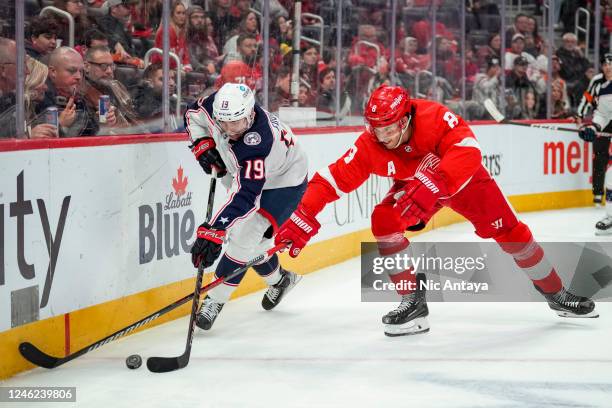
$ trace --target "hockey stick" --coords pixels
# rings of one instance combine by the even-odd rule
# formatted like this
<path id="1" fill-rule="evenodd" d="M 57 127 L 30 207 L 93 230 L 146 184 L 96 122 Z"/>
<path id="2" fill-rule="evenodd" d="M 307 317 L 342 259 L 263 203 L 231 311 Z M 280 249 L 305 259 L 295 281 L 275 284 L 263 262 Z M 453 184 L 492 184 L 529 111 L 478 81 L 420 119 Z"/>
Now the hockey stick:
<path id="1" fill-rule="evenodd" d="M 192 305 L 185 349 L 182 355 L 175 357 L 151 357 L 147 359 L 147 368 L 153 372 L 164 372 L 173 371 L 184 367 L 188 364 L 190 356 L 193 337 L 200 298 L 199 294 L 204 272 L 204 266 L 200 263 L 197 274 Z M 211 219 L 214 202 L 214 198 L 216 187 L 216 171 L 213 170 L 209 192 L 206 216 L 207 223 L 210 223 Z"/>
<path id="2" fill-rule="evenodd" d="M 556 125 L 545 124 L 529 123 L 524 123 L 508 120 L 497 108 L 494 103 L 491 99 L 486 99 L 483 103 L 486 109 L 496 122 L 501 123 L 527 127 L 538 128 L 542 128 L 552 130 L 563 131 L 577 133 L 581 130 L 574 128 L 561 127 Z M 612 133 L 602 132 L 596 132 L 597 136 L 602 137 L 612 137 Z"/>
<path id="3" fill-rule="evenodd" d="M 126 335 L 190 301 L 194 297 L 194 293 L 190 293 L 182 298 L 132 324 L 115 332 L 108 336 L 64 357 L 56 357 L 45 353 L 29 342 L 24 342 L 19 345 L 19 350 L 22 356 L 31 363 L 41 367 L 51 369 L 57 367 Z M 282 243 L 270 249 L 253 259 L 243 266 L 238 268 L 226 277 L 220 277 L 199 289 L 198 296 L 246 271 L 247 269 L 284 248 L 286 244 Z"/>

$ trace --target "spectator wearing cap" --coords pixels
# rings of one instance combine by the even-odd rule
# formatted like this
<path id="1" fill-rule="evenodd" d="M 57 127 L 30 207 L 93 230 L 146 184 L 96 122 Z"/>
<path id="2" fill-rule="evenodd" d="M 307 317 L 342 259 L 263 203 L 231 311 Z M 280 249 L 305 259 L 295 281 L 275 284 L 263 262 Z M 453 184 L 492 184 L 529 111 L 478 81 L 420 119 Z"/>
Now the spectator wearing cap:
<path id="1" fill-rule="evenodd" d="M 207 15 L 203 8 L 199 6 L 191 6 L 187 11 L 188 20 L 187 37 L 188 48 L 190 59 L 190 64 L 195 72 L 204 72 L 212 75 L 217 72 L 217 65 L 220 61 L 219 52 L 212 36 L 209 30 L 209 26 L 206 22 Z"/>
<path id="2" fill-rule="evenodd" d="M 44 63 L 47 62 L 48 56 L 56 47 L 57 43 L 57 36 L 60 29 L 55 19 L 47 17 L 33 17 L 28 26 L 27 38 L 25 41 L 25 48 L 28 55 L 33 58 Z"/>
<path id="3" fill-rule="evenodd" d="M 108 14 L 99 18 L 98 23 L 100 31 L 107 35 L 109 42 L 110 48 L 121 55 L 125 59 L 131 58 L 137 54 L 133 44 L 132 37 L 127 27 L 130 16 L 130 6 L 135 0 L 107 0 L 106 3 L 108 6 Z"/>
<path id="4" fill-rule="evenodd" d="M 526 93 L 530 91 L 536 95 L 536 101 L 537 99 L 537 93 L 534 84 L 529 79 L 527 75 L 528 64 L 529 64 L 526 58 L 522 56 L 517 56 L 513 62 L 513 69 L 506 79 L 506 88 L 512 92 L 512 94 L 507 96 L 511 97 L 506 99 L 507 103 L 512 106 L 516 104 L 520 106 L 521 101 L 524 101 L 526 97 Z M 537 104 L 534 110 L 538 112 L 538 108 Z"/>
<path id="5" fill-rule="evenodd" d="M 176 54 L 181 62 L 181 69 L 186 72 L 194 70 L 190 64 L 189 50 L 187 43 L 187 21 L 186 8 L 180 0 L 176 0 L 172 3 L 171 10 L 169 32 L 169 39 L 170 51 Z M 155 47 L 159 48 L 163 48 L 163 28 L 161 24 L 156 33 L 155 40 Z M 158 53 L 151 59 L 155 62 L 159 62 L 163 59 Z M 170 62 L 172 69 L 176 69 L 176 64 L 173 58 Z"/>
<path id="6" fill-rule="evenodd" d="M 99 130 L 98 116 L 95 110 L 91 110 L 80 95 L 80 89 L 82 84 L 84 64 L 81 55 L 71 47 L 58 47 L 49 56 L 49 79 L 47 83 L 48 89 L 43 100 L 37 106 L 36 113 L 40 114 L 50 107 L 57 107 L 59 112 L 59 133 L 60 137 L 92 136 L 97 134 Z M 114 113 L 110 111 L 106 118 L 113 124 Z"/>
<path id="7" fill-rule="evenodd" d="M 499 106 L 500 98 L 500 76 L 501 70 L 499 57 L 489 57 L 487 60 L 486 72 L 477 74 L 475 78 L 472 96 L 472 100 L 477 102 L 482 103 L 487 99 L 491 99 L 495 104 Z"/>
<path id="8" fill-rule="evenodd" d="M 562 37 L 562 46 L 557 50 L 556 54 L 559 58 L 561 62 L 561 67 L 560 76 L 566 81 L 569 95 L 571 100 L 576 104 L 581 96 L 581 90 L 578 85 L 584 75 L 590 64 L 588 60 L 584 56 L 578 45 L 576 34 L 570 33 L 565 33 Z"/>
<path id="9" fill-rule="evenodd" d="M 506 69 L 510 69 L 514 66 L 514 61 L 517 57 L 522 56 L 528 63 L 531 67 L 535 67 L 535 58 L 531 55 L 524 51 L 525 45 L 525 39 L 524 35 L 519 33 L 514 35 L 512 39 L 512 44 L 509 50 L 505 54 L 505 65 Z"/>
<path id="10" fill-rule="evenodd" d="M 107 129 L 108 132 L 113 134 L 124 133 L 121 129 L 140 125 L 139 117 L 134 110 L 132 98 L 125 86 L 114 78 L 115 64 L 110 49 L 104 46 L 95 46 L 88 49 L 85 58 L 84 66 L 85 78 L 81 91 L 85 101 L 91 110 L 97 110 L 99 101 L 101 95 L 106 95 L 110 96 L 112 109 L 115 111 L 115 119 L 113 123 L 107 122 L 107 126 L 113 129 Z"/>
<path id="11" fill-rule="evenodd" d="M 511 48 L 513 39 L 516 34 L 522 34 L 523 36 L 528 32 L 529 28 L 529 18 L 526 14 L 518 13 L 515 17 L 513 25 L 509 27 L 506 31 L 506 41 L 505 48 Z"/>

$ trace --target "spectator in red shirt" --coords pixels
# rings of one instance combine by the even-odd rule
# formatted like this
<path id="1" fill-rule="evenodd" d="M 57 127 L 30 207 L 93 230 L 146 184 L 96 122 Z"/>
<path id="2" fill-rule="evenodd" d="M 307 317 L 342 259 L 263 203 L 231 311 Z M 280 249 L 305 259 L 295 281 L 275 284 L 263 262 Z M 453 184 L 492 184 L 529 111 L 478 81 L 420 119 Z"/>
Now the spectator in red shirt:
<path id="1" fill-rule="evenodd" d="M 169 31 L 169 35 L 170 51 L 176 54 L 180 59 L 182 66 L 182 70 L 187 72 L 192 71 L 186 37 L 187 29 L 187 18 L 185 6 L 183 4 L 180 0 L 175 0 L 172 5 L 171 10 L 171 15 Z M 156 33 L 155 42 L 155 47 L 159 48 L 163 48 L 163 28 L 160 26 Z M 153 58 L 154 62 L 158 62 L 162 60 L 161 56 L 157 55 Z M 175 69 L 176 65 L 172 58 L 170 62 L 172 68 Z"/>
<path id="2" fill-rule="evenodd" d="M 376 49 L 370 46 L 366 46 L 365 44 L 356 44 L 361 40 L 376 44 L 380 50 L 380 57 L 388 57 L 388 52 L 383 44 L 378 39 L 376 29 L 373 25 L 361 25 L 359 28 L 359 32 L 358 37 L 353 40 L 353 44 L 348 58 L 348 62 L 351 67 L 362 65 L 372 68 L 376 67 L 379 62 L 377 59 L 377 53 Z"/>
<path id="3" fill-rule="evenodd" d="M 411 76 L 415 76 L 418 71 L 429 70 L 431 65 L 430 54 L 417 54 L 418 43 L 415 37 L 405 37 L 401 42 L 397 50 L 396 59 L 396 72 L 408 74 Z"/>
<path id="4" fill-rule="evenodd" d="M 424 52 L 427 50 L 429 45 L 431 41 L 431 36 L 432 30 L 430 20 L 424 19 L 414 24 L 412 28 L 412 35 L 416 38 L 418 43 L 419 51 Z M 440 36 L 449 40 L 454 40 L 454 36 L 447 28 L 442 22 L 436 21 L 436 36 Z"/>

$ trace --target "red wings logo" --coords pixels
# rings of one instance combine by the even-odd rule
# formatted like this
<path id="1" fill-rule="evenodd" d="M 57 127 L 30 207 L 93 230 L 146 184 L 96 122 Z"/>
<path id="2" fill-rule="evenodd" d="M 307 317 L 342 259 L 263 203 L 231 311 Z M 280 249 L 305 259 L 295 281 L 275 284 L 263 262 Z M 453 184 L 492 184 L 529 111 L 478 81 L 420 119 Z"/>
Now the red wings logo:
<path id="1" fill-rule="evenodd" d="M 180 196 L 186 193 L 186 189 L 188 184 L 188 178 L 183 176 L 183 171 L 182 167 L 179 167 L 177 171 L 177 177 L 173 178 L 172 182 L 172 186 L 177 196 L 181 197 Z"/>

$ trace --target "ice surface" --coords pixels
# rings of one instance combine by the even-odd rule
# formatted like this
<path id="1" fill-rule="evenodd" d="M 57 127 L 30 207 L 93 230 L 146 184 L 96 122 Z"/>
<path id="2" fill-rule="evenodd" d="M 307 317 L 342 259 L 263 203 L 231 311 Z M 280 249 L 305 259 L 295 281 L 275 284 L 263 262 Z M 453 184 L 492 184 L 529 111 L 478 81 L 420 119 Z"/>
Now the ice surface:
<path id="1" fill-rule="evenodd" d="M 359 259 L 353 259 L 306 276 L 275 311 L 265 312 L 260 305 L 262 291 L 227 304 L 211 332 L 197 332 L 193 344 L 191 362 L 184 370 L 166 374 L 152 374 L 144 366 L 134 371 L 125 368 L 125 357 L 136 352 L 145 357 L 178 355 L 183 352 L 187 322 L 184 318 L 112 343 L 54 370 L 36 369 L 7 380 L 2 386 L 77 386 L 77 407 L 182 407 L 192 404 L 202 407 L 519 407 L 612 407 L 612 308 L 610 303 L 598 303 L 599 319 L 561 319 L 543 303 L 430 303 L 430 332 L 424 335 L 390 338 L 384 336 L 380 319 L 394 304 L 360 302 Z M 551 241 L 575 241 L 594 240 L 593 227 L 604 211 L 589 208 L 522 214 L 521 218 L 532 228 L 537 239 Z M 468 223 L 451 226 L 419 236 L 419 240 L 468 241 L 476 239 Z M 54 407 L 72 404 L 38 404 Z M 30 339 L 39 345 L 41 339 Z"/>

